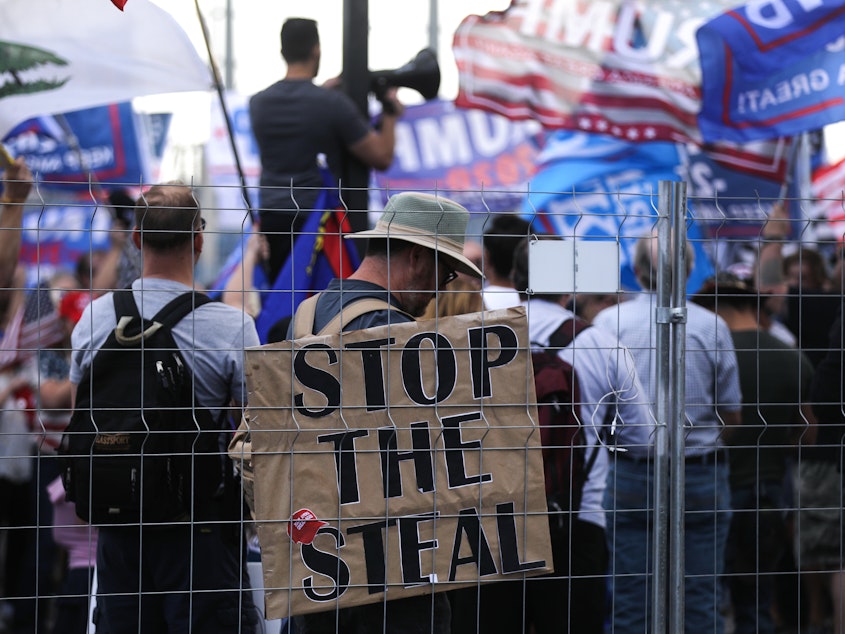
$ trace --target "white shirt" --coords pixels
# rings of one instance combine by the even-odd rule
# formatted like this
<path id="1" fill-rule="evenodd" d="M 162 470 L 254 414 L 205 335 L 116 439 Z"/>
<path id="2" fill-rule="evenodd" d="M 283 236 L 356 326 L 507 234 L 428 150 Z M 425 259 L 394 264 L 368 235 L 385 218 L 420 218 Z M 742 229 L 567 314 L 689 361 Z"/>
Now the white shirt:
<path id="1" fill-rule="evenodd" d="M 581 393 L 583 422 L 593 431 L 588 435 L 587 452 L 588 462 L 593 451 L 599 451 L 583 488 L 579 518 L 605 528 L 606 524 L 602 501 L 609 467 L 607 450 L 604 444 L 622 446 L 626 441 L 626 433 L 632 428 L 639 428 L 649 438 L 653 436 L 654 425 L 649 413 L 647 400 L 648 395 L 639 382 L 633 360 L 629 352 L 618 344 L 615 337 L 597 327 L 590 327 L 578 334 L 570 344 L 559 353 L 560 358 L 574 366 Z M 558 304 L 538 299 L 523 302 L 527 312 L 530 340 L 537 350 L 548 346 L 550 336 L 566 321 L 574 317 L 573 313 Z"/>
<path id="2" fill-rule="evenodd" d="M 722 422 L 717 410 L 729 412 L 739 411 L 742 403 L 736 355 L 730 331 L 724 321 L 714 313 L 694 303 L 687 303 L 685 392 L 687 422 L 685 426 L 686 456 L 707 454 L 721 446 Z M 649 400 L 654 404 L 656 396 L 656 294 L 642 293 L 629 300 L 601 311 L 594 319 L 595 324 L 616 335 L 620 343 L 629 349 L 634 358 L 639 376 L 649 391 Z"/>
<path id="3" fill-rule="evenodd" d="M 492 310 L 503 309 L 518 306 L 520 305 L 520 300 L 518 292 L 512 288 L 492 284 L 485 286 L 482 290 L 483 301 L 486 310 Z"/>

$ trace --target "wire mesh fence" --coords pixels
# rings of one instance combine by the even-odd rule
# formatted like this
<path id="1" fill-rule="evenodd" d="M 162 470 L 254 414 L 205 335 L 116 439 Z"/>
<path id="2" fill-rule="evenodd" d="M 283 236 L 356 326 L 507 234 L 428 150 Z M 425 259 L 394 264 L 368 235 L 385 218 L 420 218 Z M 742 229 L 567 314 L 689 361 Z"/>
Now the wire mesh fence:
<path id="1" fill-rule="evenodd" d="M 561 194 L 549 208 L 491 213 L 487 201 L 501 192 L 459 192 L 470 213 L 449 205 L 449 191 L 393 203 L 388 215 L 345 210 L 341 191 L 337 210 L 286 213 L 264 242 L 250 233 L 250 214 L 228 203 L 240 195 L 238 188 L 165 188 L 116 207 L 105 195 L 116 183 L 75 192 L 36 183 L 20 222 L 12 204 L 4 204 L 2 230 L 18 259 L 4 273 L 0 437 L 2 631 L 381 631 L 480 632 L 840 632 L 843 597 L 842 451 L 843 423 L 841 234 L 814 219 L 819 201 L 700 198 L 674 190 Z M 209 294 L 212 304 L 190 295 L 188 316 L 172 324 L 173 345 L 148 331 L 153 322 L 170 324 L 159 311 L 175 297 L 195 290 Z M 115 296 L 134 299 L 140 315 L 122 325 Z M 311 321 L 292 317 L 304 299 L 320 292 Z M 369 242 L 339 237 L 352 218 L 355 229 L 370 228 Z"/>

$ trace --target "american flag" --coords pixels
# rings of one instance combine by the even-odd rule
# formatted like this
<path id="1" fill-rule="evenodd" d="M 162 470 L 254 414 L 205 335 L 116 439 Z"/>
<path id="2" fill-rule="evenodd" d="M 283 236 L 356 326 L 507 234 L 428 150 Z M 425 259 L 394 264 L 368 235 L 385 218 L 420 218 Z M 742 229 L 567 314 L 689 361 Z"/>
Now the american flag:
<path id="1" fill-rule="evenodd" d="M 834 240 L 845 245 L 845 185 L 845 159 L 837 163 L 825 166 L 815 170 L 812 176 L 812 194 L 814 201 L 811 218 L 814 222 L 813 227 L 816 239 L 821 240 Z"/>
<path id="2" fill-rule="evenodd" d="M 695 29 L 703 22 L 737 4 L 732 0 L 651 0 L 636 3 L 620 0 L 597 2 L 571 2 L 567 0 L 512 0 L 508 10 L 468 16 L 455 32 L 453 50 L 459 71 L 460 89 L 456 105 L 493 111 L 512 119 L 534 119 L 547 128 L 562 128 L 609 135 L 631 142 L 652 141 L 701 141 L 696 117 L 701 105 L 698 51 L 694 38 Z"/>
<path id="3" fill-rule="evenodd" d="M 12 318 L 0 341 L 0 369 L 6 368 L 32 357 L 40 349 L 51 347 L 61 342 L 64 337 L 63 324 L 50 299 L 48 290 L 43 286 L 32 290 L 19 292 L 26 292 L 26 298 L 23 305 Z"/>

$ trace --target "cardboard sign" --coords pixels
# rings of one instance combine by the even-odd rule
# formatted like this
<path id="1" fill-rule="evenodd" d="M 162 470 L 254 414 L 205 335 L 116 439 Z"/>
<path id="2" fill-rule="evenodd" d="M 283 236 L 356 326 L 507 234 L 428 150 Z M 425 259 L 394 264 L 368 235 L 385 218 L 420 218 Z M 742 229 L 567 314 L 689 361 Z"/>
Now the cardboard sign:
<path id="1" fill-rule="evenodd" d="M 387 326 L 330 336 L 316 336 L 249 349 L 246 354 L 255 491 L 255 511 L 261 548 L 268 619 L 323 611 L 453 589 L 461 584 L 510 579 L 551 572 L 552 566 L 541 451 L 525 310 L 516 308 L 437 320 Z"/>

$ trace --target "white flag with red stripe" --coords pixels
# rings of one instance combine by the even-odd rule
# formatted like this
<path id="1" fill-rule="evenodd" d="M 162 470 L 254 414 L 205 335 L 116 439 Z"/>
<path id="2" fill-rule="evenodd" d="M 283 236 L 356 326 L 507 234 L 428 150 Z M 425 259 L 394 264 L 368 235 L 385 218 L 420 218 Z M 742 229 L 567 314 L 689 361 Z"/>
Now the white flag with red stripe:
<path id="1" fill-rule="evenodd" d="M 822 167 L 813 172 L 811 190 L 814 201 L 811 218 L 814 222 L 816 237 L 820 240 L 835 240 L 841 243 L 845 243 L 845 158 L 835 164 Z"/>
<path id="2" fill-rule="evenodd" d="M 103 0 L 4 0 L 0 5 L 0 139 L 19 122 L 38 116 L 71 111 L 94 106 L 125 101 L 138 96 L 174 92 L 208 90 L 212 85 L 211 74 L 184 31 L 168 13 L 147 0 L 132 0 L 122 13 Z"/>

